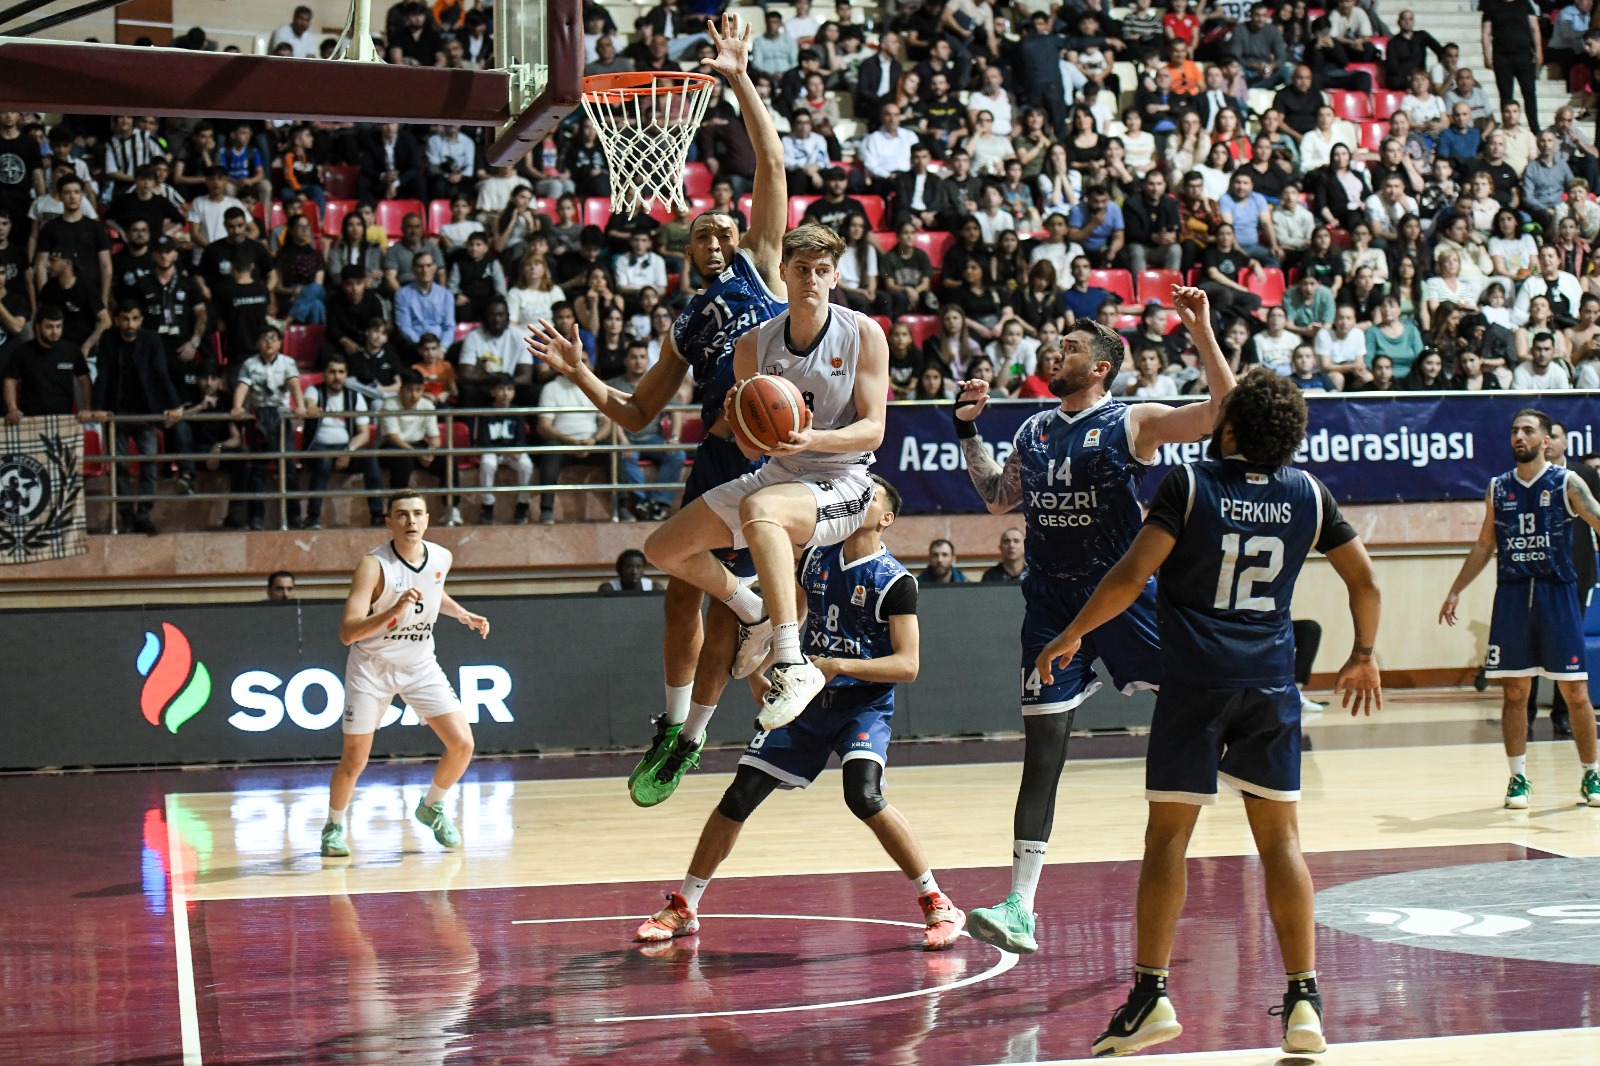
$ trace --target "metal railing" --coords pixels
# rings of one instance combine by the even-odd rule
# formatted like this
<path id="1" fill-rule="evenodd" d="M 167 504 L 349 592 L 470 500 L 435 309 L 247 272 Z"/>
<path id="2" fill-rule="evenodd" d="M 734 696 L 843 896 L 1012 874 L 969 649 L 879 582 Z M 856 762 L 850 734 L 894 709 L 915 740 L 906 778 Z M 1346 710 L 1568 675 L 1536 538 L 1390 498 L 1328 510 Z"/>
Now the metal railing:
<path id="1" fill-rule="evenodd" d="M 483 407 L 322 412 L 319 416 L 284 415 L 278 425 L 275 449 L 190 452 L 164 450 L 150 457 L 136 451 L 119 452 L 119 426 L 171 430 L 163 415 L 115 415 L 96 421 L 102 428 L 102 454 L 84 456 L 86 501 L 107 503 L 110 510 L 110 532 L 117 534 L 121 508 L 162 502 L 226 500 L 231 504 L 278 501 L 277 529 L 289 530 L 289 502 L 322 499 L 384 497 L 406 487 L 424 497 L 446 496 L 592 492 L 610 494 L 612 521 L 621 521 L 618 509 L 623 495 L 682 490 L 684 482 L 621 482 L 619 474 L 622 453 L 693 453 L 699 442 L 632 443 L 618 438 L 623 431 L 613 425 L 613 439 L 589 445 L 540 444 L 455 447 L 455 425 L 485 416 L 536 417 L 575 413 L 596 414 L 594 407 Z M 125 493 L 118 490 L 117 465 L 154 461 L 163 467 L 176 463 L 258 464 L 275 468 L 276 486 L 263 491 L 191 492 L 185 495 Z M 445 458 L 444 482 L 437 486 L 405 486 L 310 490 L 300 488 L 301 476 L 292 463 L 308 459 L 332 461 L 344 457 L 382 460 L 423 455 Z M 507 484 L 488 486 L 461 483 L 458 459 L 510 455 L 532 456 L 573 454 L 605 456 L 610 480 L 603 482 Z M 441 425 L 440 447 L 399 448 L 368 445 L 354 452 L 309 449 L 310 439 L 297 450 L 291 447 L 295 425 L 324 418 L 371 421 L 374 440 L 382 444 L 382 420 L 395 417 L 432 418 Z M 222 412 L 186 415 L 184 423 L 229 422 L 241 427 L 241 436 L 254 421 Z M 662 415 L 699 413 L 698 405 L 672 405 Z M 104 479 L 106 492 L 94 492 L 94 482 Z M 104 474 L 88 475 L 88 468 L 106 466 Z M 335 475 L 360 476 L 360 470 L 335 471 Z"/>

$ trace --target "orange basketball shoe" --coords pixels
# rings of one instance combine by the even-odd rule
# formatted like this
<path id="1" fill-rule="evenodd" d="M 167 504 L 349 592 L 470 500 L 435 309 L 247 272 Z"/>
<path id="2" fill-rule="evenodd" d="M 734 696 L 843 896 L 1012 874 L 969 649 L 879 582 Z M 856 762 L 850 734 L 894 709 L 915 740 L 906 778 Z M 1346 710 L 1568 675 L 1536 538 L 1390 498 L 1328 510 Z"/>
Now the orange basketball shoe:
<path id="1" fill-rule="evenodd" d="M 924 944 L 926 950 L 933 951 L 946 949 L 954 945 L 965 927 L 966 914 L 954 905 L 942 892 L 936 891 L 918 897 L 924 913 L 926 926 Z"/>
<path id="2" fill-rule="evenodd" d="M 634 940 L 641 942 L 663 941 L 696 934 L 700 928 L 696 911 L 689 907 L 681 893 L 673 892 L 666 896 L 667 904 L 639 927 Z"/>

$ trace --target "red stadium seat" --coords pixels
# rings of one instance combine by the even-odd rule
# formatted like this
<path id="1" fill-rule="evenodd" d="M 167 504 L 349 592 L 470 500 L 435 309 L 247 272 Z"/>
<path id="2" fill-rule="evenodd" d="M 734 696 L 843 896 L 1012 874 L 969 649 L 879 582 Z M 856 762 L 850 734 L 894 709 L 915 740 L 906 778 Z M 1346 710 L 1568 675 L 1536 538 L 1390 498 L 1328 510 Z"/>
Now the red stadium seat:
<path id="1" fill-rule="evenodd" d="M 1401 102 L 1407 94 L 1403 91 L 1395 90 L 1382 90 L 1374 92 L 1372 117 L 1379 119 L 1387 120 L 1392 114 L 1400 109 Z"/>
<path id="2" fill-rule="evenodd" d="M 582 200 L 580 213 L 583 224 L 598 226 L 604 228 L 610 220 L 611 213 L 609 197 L 589 197 Z M 551 208 L 551 217 L 555 217 L 555 206 L 552 201 Z"/>
<path id="3" fill-rule="evenodd" d="M 1147 269 L 1139 273 L 1137 279 L 1138 302 L 1146 304 L 1155 302 L 1166 308 L 1173 308 L 1173 288 L 1184 283 L 1179 271 Z"/>
<path id="4" fill-rule="evenodd" d="M 323 325 L 301 324 L 293 324 L 286 327 L 283 344 L 283 352 L 300 367 L 315 367 L 317 360 L 317 355 L 324 341 L 325 329 Z"/>
<path id="5" fill-rule="evenodd" d="M 385 200 L 378 202 L 376 210 L 376 220 L 391 240 L 401 238 L 404 216 L 414 214 L 426 218 L 426 210 L 421 200 Z"/>
<path id="6" fill-rule="evenodd" d="M 892 231 L 872 231 L 871 236 L 874 240 L 878 249 L 882 252 L 886 252 L 895 248 L 898 242 L 897 235 Z"/>
<path id="7" fill-rule="evenodd" d="M 735 202 L 736 208 L 744 214 L 748 221 L 752 213 L 753 205 L 753 194 L 746 194 L 737 198 Z"/>
<path id="8" fill-rule="evenodd" d="M 93 425 L 84 427 L 83 442 L 83 454 L 85 461 L 82 468 L 83 477 L 98 477 L 106 474 L 106 464 L 87 462 L 89 458 L 105 454 L 99 428 Z"/>
<path id="9" fill-rule="evenodd" d="M 712 197 L 708 194 L 691 194 L 690 199 L 691 217 L 710 209 L 713 205 L 714 201 Z"/>
<path id="10" fill-rule="evenodd" d="M 881 229 L 885 211 L 884 199 L 880 196 L 864 195 L 856 198 L 861 203 L 869 223 L 869 228 L 874 230 Z"/>
<path id="11" fill-rule="evenodd" d="M 1375 36 L 1368 39 L 1381 56 L 1386 56 L 1387 46 L 1390 38 L 1385 36 Z"/>
<path id="12" fill-rule="evenodd" d="M 927 339 L 937 332 L 939 325 L 939 317 L 935 315 L 901 315 L 896 322 L 906 324 L 911 330 L 914 343 L 920 347 Z"/>
<path id="13" fill-rule="evenodd" d="M 320 386 L 324 379 L 324 375 L 319 372 L 307 372 L 299 374 L 299 381 L 303 391 L 314 386 Z"/>
<path id="14" fill-rule="evenodd" d="M 1141 315 L 1133 314 L 1119 313 L 1116 317 L 1113 328 L 1119 331 L 1126 331 L 1136 329 L 1140 325 L 1141 319 Z"/>
<path id="15" fill-rule="evenodd" d="M 1265 279 L 1258 281 L 1253 271 L 1245 273 L 1245 284 L 1247 289 L 1261 298 L 1263 307 L 1281 306 L 1285 290 L 1285 280 L 1283 272 L 1277 268 L 1268 267 L 1264 269 Z"/>
<path id="16" fill-rule="evenodd" d="M 875 314 L 872 318 L 884 331 L 886 336 L 891 329 L 893 324 L 889 317 Z"/>
<path id="17" fill-rule="evenodd" d="M 707 165 L 701 162 L 691 162 L 686 164 L 684 179 L 685 192 L 690 196 L 709 196 L 712 182 L 712 175 Z"/>
<path id="18" fill-rule="evenodd" d="M 671 206 L 659 200 L 652 200 L 649 207 L 645 213 L 653 219 L 664 224 L 673 220 L 674 215 Z"/>
<path id="19" fill-rule="evenodd" d="M 1186 284 L 1191 287 L 1198 285 L 1203 276 L 1203 271 L 1201 265 L 1195 265 L 1189 269 L 1187 276 Z"/>
<path id="20" fill-rule="evenodd" d="M 1384 139 L 1388 136 L 1388 121 L 1376 120 L 1368 120 L 1359 123 L 1359 148 L 1374 152 L 1380 151 Z"/>
<path id="21" fill-rule="evenodd" d="M 359 167 L 352 165 L 326 165 L 321 168 L 322 183 L 328 199 L 356 199 L 358 195 Z"/>
<path id="22" fill-rule="evenodd" d="M 1341 227 L 1330 227 L 1330 235 L 1334 248 L 1345 250 L 1353 247 L 1353 240 L 1349 231 Z"/>
<path id="23" fill-rule="evenodd" d="M 915 245 L 929 255 L 931 264 L 936 271 L 941 269 L 947 250 L 955 241 L 955 234 L 947 232 L 919 231 L 914 238 Z"/>
<path id="24" fill-rule="evenodd" d="M 1089 286 L 1101 288 L 1120 297 L 1125 304 L 1136 303 L 1133 277 L 1129 271 L 1118 269 L 1097 269 L 1091 270 L 1088 282 Z"/>
<path id="25" fill-rule="evenodd" d="M 472 434 L 467 422 L 457 419 L 452 424 L 452 446 L 457 449 L 468 448 L 472 447 Z M 457 470 L 475 469 L 479 464 L 478 457 L 469 455 L 457 455 Z"/>
<path id="26" fill-rule="evenodd" d="M 1568 91 L 1575 93 L 1585 93 L 1593 91 L 1591 75 L 1587 68 L 1580 66 L 1574 66 L 1568 73 Z"/>
<path id="27" fill-rule="evenodd" d="M 1336 116 L 1354 122 L 1358 122 L 1372 117 L 1371 100 L 1366 94 L 1347 90 L 1329 90 L 1330 104 Z"/>
<path id="28" fill-rule="evenodd" d="M 440 233 L 443 227 L 451 222 L 451 208 L 450 201 L 445 199 L 436 199 L 428 202 L 426 232 L 430 235 L 436 235 Z"/>
<path id="29" fill-rule="evenodd" d="M 257 201 L 251 212 L 256 219 L 265 223 L 266 228 L 270 231 L 286 224 L 286 213 L 281 203 L 276 201 L 270 202 L 270 220 L 265 217 L 268 213 L 268 205 L 262 201 Z"/>
<path id="30" fill-rule="evenodd" d="M 1382 71 L 1378 64 L 1362 62 L 1349 64 L 1345 69 L 1352 72 L 1365 72 L 1370 76 L 1375 91 L 1386 87 L 1386 83 Z"/>
<path id="31" fill-rule="evenodd" d="M 345 216 L 355 210 L 358 206 L 356 200 L 344 199 L 329 199 L 326 204 L 323 216 L 323 230 L 326 235 L 336 238 L 340 236 L 341 229 Z"/>
<path id="32" fill-rule="evenodd" d="M 478 327 L 480 323 L 474 322 L 457 322 L 453 339 L 451 343 L 456 343 L 461 341 Z"/>
<path id="33" fill-rule="evenodd" d="M 816 195 L 797 195 L 789 197 L 788 227 L 793 228 L 798 226 L 804 218 L 805 210 L 813 203 L 822 198 Z M 744 198 L 741 198 L 741 209 L 745 209 L 748 216 L 748 209 L 743 202 Z"/>

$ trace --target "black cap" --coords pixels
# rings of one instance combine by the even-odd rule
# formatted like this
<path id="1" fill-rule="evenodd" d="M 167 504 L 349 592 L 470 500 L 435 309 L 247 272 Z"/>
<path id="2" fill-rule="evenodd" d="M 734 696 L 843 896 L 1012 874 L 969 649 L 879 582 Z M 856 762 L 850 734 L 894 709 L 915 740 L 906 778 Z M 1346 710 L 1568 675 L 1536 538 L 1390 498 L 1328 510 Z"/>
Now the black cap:
<path id="1" fill-rule="evenodd" d="M 846 179 L 848 175 L 844 168 L 838 167 L 829 167 L 821 174 L 824 180 Z"/>
<path id="2" fill-rule="evenodd" d="M 150 247 L 154 250 L 176 250 L 178 246 L 171 236 L 164 233 L 154 238 L 150 243 Z"/>

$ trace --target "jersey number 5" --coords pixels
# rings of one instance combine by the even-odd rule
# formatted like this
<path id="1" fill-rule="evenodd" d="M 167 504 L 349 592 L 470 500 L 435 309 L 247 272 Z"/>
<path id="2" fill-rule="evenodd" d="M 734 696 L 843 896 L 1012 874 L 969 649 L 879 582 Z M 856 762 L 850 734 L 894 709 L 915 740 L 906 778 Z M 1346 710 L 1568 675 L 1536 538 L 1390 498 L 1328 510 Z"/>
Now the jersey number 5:
<path id="1" fill-rule="evenodd" d="M 1253 586 L 1258 583 L 1268 584 L 1277 577 L 1283 566 L 1284 542 L 1278 537 L 1254 536 L 1243 543 L 1243 555 L 1247 558 L 1266 556 L 1265 564 L 1247 567 L 1235 574 L 1241 555 L 1241 534 L 1227 534 L 1222 539 L 1223 558 L 1214 603 L 1216 609 L 1276 611 L 1275 599 L 1271 596 L 1255 595 Z"/>

